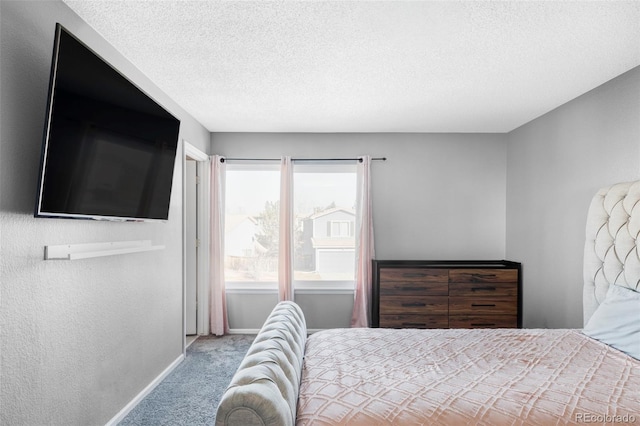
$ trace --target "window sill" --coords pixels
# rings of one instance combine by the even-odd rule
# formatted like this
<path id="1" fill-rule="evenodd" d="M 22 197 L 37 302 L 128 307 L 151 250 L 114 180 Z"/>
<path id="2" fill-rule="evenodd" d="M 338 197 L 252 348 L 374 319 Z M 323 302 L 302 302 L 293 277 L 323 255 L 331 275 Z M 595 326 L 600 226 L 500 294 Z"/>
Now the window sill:
<path id="1" fill-rule="evenodd" d="M 349 294 L 353 295 L 354 291 L 353 289 L 320 288 L 319 288 L 315 289 L 295 289 L 294 292 L 295 295 L 330 295 Z M 271 294 L 276 295 L 278 291 L 274 289 L 254 288 L 244 288 L 242 289 L 226 289 L 226 294 Z"/>
<path id="2" fill-rule="evenodd" d="M 302 282 L 298 282 L 294 284 L 294 294 L 353 294 L 355 290 L 353 281 L 306 281 Z M 232 294 L 278 294 L 278 289 L 274 282 L 264 283 L 229 282 L 225 284 L 225 292 Z"/>

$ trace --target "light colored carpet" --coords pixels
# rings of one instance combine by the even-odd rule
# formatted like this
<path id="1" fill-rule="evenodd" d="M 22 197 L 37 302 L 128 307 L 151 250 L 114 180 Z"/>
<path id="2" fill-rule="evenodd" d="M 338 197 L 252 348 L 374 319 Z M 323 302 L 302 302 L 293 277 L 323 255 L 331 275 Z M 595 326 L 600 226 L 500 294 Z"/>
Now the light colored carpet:
<path id="1" fill-rule="evenodd" d="M 118 426 L 145 426 L 149 425 L 184 426 L 214 425 L 218 402 L 256 335 L 228 335 L 223 337 L 207 336 L 200 337 L 188 347 L 185 360 L 120 422 Z"/>

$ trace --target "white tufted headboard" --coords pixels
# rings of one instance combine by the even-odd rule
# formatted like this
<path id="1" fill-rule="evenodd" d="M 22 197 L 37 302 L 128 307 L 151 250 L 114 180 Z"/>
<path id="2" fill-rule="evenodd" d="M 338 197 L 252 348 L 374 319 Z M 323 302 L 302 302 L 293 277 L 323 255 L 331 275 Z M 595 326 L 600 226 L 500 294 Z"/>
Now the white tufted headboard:
<path id="1" fill-rule="evenodd" d="M 595 310 L 604 299 L 610 285 L 614 284 L 640 291 L 640 249 L 637 244 L 640 237 L 640 181 L 616 184 L 599 190 L 593 198 L 589 210 L 587 219 L 584 258 L 583 318 L 585 325 Z"/>

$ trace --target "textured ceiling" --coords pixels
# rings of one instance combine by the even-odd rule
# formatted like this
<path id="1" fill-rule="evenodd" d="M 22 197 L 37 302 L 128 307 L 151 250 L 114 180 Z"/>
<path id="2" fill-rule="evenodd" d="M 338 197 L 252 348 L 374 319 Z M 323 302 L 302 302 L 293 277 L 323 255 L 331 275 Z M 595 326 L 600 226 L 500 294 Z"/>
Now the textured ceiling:
<path id="1" fill-rule="evenodd" d="M 171 97 L 212 132 L 508 132 L 640 64 L 640 1 L 464 1 L 381 1 L 237 1 L 164 1 L 68 0 L 64 2 Z"/>

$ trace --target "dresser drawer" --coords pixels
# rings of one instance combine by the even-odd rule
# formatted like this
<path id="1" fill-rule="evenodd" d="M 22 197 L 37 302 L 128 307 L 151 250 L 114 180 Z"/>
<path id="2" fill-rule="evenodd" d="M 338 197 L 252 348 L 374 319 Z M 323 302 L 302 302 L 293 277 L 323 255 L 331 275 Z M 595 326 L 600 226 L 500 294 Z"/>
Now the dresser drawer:
<path id="1" fill-rule="evenodd" d="M 513 283 L 509 282 L 478 283 L 464 282 L 456 282 L 449 285 L 449 296 L 477 297 L 491 298 L 495 297 L 517 297 L 517 282 Z"/>
<path id="2" fill-rule="evenodd" d="M 451 315 L 449 318 L 449 326 L 452 328 L 517 328 L 517 315 Z"/>
<path id="3" fill-rule="evenodd" d="M 380 269 L 379 284 L 380 295 L 408 294 L 415 295 L 448 295 L 448 271 L 440 269 L 400 268 Z"/>
<path id="4" fill-rule="evenodd" d="M 478 314 L 511 315 L 517 315 L 517 301 L 515 297 L 490 298 L 466 297 L 449 297 L 449 312 L 451 315 L 460 314 Z"/>
<path id="5" fill-rule="evenodd" d="M 403 296 L 385 296 L 380 298 L 380 315 L 395 314 L 438 314 L 447 315 L 449 309 L 448 296 L 413 296 L 409 297 Z"/>
<path id="6" fill-rule="evenodd" d="M 391 328 L 449 328 L 449 317 L 446 315 L 380 315 L 380 327 Z"/>
<path id="7" fill-rule="evenodd" d="M 514 284 L 518 284 L 518 271 L 514 269 L 449 269 L 449 283 L 490 283 L 509 282 Z"/>

